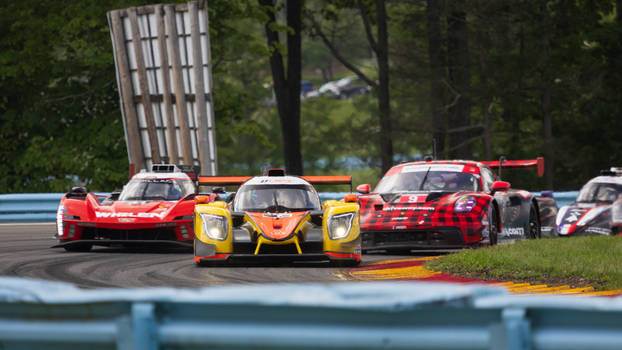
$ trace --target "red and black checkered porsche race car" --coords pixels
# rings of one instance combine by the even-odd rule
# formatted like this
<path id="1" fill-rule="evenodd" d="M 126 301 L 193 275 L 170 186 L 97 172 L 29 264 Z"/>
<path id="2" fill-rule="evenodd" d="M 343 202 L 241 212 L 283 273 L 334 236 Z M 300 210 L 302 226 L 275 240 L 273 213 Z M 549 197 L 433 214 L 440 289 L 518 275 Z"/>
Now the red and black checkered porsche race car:
<path id="1" fill-rule="evenodd" d="M 116 192 L 105 198 L 92 193 L 87 193 L 84 188 L 77 187 L 63 196 L 59 204 L 57 215 L 57 232 L 55 236 L 58 240 L 56 247 L 62 247 L 68 251 L 89 251 L 93 245 L 105 246 L 120 245 L 126 246 L 133 245 L 157 244 L 178 245 L 191 247 L 194 238 L 193 223 L 194 199 L 196 186 L 191 176 L 197 178 L 192 169 L 185 172 L 175 165 L 161 164 L 153 165 L 151 172 L 141 172 L 133 176 L 120 193 Z"/>
<path id="2" fill-rule="evenodd" d="M 541 234 L 541 220 L 545 221 L 549 232 L 557 210 L 554 198 L 537 198 L 528 191 L 511 189 L 508 182 L 500 181 L 489 167 L 511 168 L 537 166 L 540 177 L 544 170 L 542 157 L 534 160 L 480 162 L 459 160 L 449 161 L 421 161 L 401 164 L 389 169 L 372 193 L 368 184 L 358 186 L 356 190 L 360 193 L 362 244 L 362 250 L 408 251 L 412 249 L 426 249 L 443 250 L 485 245 L 493 245 L 500 241 L 508 241 L 527 238 L 539 238 Z"/>

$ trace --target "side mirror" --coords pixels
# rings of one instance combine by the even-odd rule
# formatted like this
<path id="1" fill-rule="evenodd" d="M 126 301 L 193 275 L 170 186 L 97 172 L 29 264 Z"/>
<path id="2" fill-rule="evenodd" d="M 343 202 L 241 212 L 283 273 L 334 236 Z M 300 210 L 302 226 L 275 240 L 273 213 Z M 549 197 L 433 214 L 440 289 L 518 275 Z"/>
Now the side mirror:
<path id="1" fill-rule="evenodd" d="M 510 186 L 510 183 L 505 181 L 496 181 L 492 184 L 491 189 L 491 195 L 494 195 L 496 192 L 501 191 L 505 191 L 509 190 Z"/>
<path id="2" fill-rule="evenodd" d="M 108 198 L 108 200 L 113 201 L 119 200 L 118 199 L 121 193 L 120 191 L 114 191 L 112 192 L 111 192 Z"/>
<path id="3" fill-rule="evenodd" d="M 212 189 L 212 193 L 218 193 L 222 194 L 226 193 L 223 187 L 213 187 Z"/>
<path id="4" fill-rule="evenodd" d="M 361 193 L 362 194 L 366 194 L 370 193 L 371 189 L 369 184 L 362 184 L 356 187 L 357 192 Z"/>
<path id="5" fill-rule="evenodd" d="M 204 204 L 208 203 L 208 196 L 202 195 L 196 195 L 194 199 L 195 200 L 195 204 Z"/>
<path id="6" fill-rule="evenodd" d="M 314 224 L 320 226 L 322 225 L 323 217 L 323 211 L 321 210 L 314 210 L 310 212 L 311 219 L 310 221 Z"/>
<path id="7" fill-rule="evenodd" d="M 346 194 L 344 197 L 344 202 L 354 203 L 358 202 L 358 196 L 355 194 L 353 193 L 349 193 L 351 194 Z"/>
<path id="8" fill-rule="evenodd" d="M 549 190 L 545 190 L 541 192 L 541 195 L 542 197 L 553 198 L 553 191 Z"/>
<path id="9" fill-rule="evenodd" d="M 234 227 L 238 227 L 244 224 L 244 219 L 245 213 L 243 212 L 231 212 L 232 222 L 232 223 Z"/>
<path id="10" fill-rule="evenodd" d="M 72 187 L 71 192 L 72 193 L 86 194 L 87 192 L 86 188 L 84 187 Z"/>

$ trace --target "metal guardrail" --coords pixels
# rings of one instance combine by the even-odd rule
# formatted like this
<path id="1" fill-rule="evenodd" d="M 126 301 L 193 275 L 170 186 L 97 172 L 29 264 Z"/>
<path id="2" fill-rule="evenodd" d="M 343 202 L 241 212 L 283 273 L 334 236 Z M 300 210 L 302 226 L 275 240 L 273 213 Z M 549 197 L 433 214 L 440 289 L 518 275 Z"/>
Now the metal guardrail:
<path id="1" fill-rule="evenodd" d="M 64 193 L 29 193 L 27 194 L 4 194 L 0 195 L 0 222 L 50 222 L 54 221 L 59 202 Z"/>
<path id="2" fill-rule="evenodd" d="M 191 289 L 156 288 L 144 289 L 109 289 L 81 290 L 70 284 L 4 277 L 0 279 L 0 344 L 3 348 L 74 349 L 177 349 L 181 348 L 254 349 L 522 349 L 619 349 L 622 342 L 622 298 L 532 296 L 527 298 L 508 295 L 505 290 L 487 286 L 407 282 L 232 286 Z"/>
<path id="3" fill-rule="evenodd" d="M 30 193 L 28 194 L 0 194 L 0 222 L 54 222 L 59 202 L 64 193 Z M 568 192 L 555 192 L 554 197 L 557 201 L 559 207 L 566 204 L 572 203 L 578 195 L 578 191 L 570 191 Z M 323 192 L 319 194 L 322 201 L 329 199 L 342 199 L 346 193 L 342 192 Z M 97 193 L 100 194 L 108 194 L 106 193 Z"/>

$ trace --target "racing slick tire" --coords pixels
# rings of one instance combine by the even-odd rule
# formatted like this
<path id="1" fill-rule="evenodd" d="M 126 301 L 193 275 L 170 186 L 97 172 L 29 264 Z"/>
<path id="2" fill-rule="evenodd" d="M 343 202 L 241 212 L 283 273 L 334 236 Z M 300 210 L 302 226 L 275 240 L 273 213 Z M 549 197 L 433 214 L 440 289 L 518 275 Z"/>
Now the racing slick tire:
<path id="1" fill-rule="evenodd" d="M 360 265 L 360 261 L 356 260 L 334 260 L 330 262 L 330 265 L 336 267 L 355 267 L 359 265 Z"/>
<path id="2" fill-rule="evenodd" d="M 527 230 L 527 239 L 537 239 L 541 238 L 541 228 L 539 219 L 538 215 L 538 211 L 535 205 L 532 203 L 530 206 L 530 210 L 528 223 Z"/>
<path id="3" fill-rule="evenodd" d="M 62 247 L 67 251 L 70 252 L 87 252 L 91 250 L 92 246 L 92 244 L 82 244 L 78 245 L 71 245 Z"/>
<path id="4" fill-rule="evenodd" d="M 489 220 L 489 236 L 490 246 L 496 245 L 498 242 L 499 231 L 498 218 L 498 211 L 496 206 L 492 206 L 492 210 L 490 211 Z"/>
<path id="5" fill-rule="evenodd" d="M 411 255 L 411 249 L 392 249 L 388 250 L 388 252 L 393 255 L 407 255 L 405 256 Z"/>

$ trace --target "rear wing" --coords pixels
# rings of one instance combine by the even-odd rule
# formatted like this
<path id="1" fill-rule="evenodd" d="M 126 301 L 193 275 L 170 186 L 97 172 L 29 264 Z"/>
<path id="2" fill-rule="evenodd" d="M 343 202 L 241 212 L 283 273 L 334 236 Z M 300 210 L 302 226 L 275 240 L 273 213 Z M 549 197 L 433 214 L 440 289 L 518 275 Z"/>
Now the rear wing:
<path id="1" fill-rule="evenodd" d="M 239 186 L 248 180 L 252 178 L 252 176 L 201 176 L 197 179 L 200 186 Z"/>
<path id="2" fill-rule="evenodd" d="M 239 186 L 245 182 L 252 178 L 252 176 L 200 176 L 198 179 L 199 185 L 204 186 Z M 338 185 L 343 184 L 352 185 L 352 180 L 350 175 L 328 175 L 326 176 L 301 176 L 299 177 L 314 185 Z"/>
<path id="3" fill-rule="evenodd" d="M 330 175 L 326 176 L 301 176 L 299 177 L 314 185 L 334 185 L 347 184 L 351 185 L 352 181 L 351 176 L 347 175 Z"/>
<path id="4" fill-rule="evenodd" d="M 503 156 L 500 160 L 494 161 L 481 161 L 481 163 L 489 167 L 499 169 L 499 177 L 501 169 L 519 168 L 537 167 L 537 172 L 539 177 L 542 177 L 544 174 L 544 157 L 539 157 L 535 159 L 521 160 L 506 160 Z"/>

